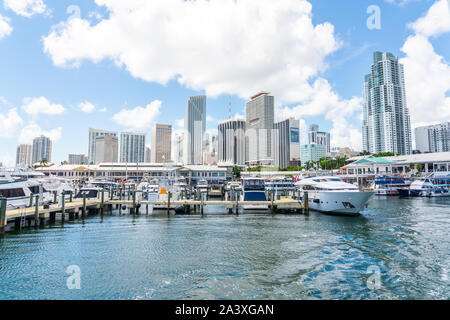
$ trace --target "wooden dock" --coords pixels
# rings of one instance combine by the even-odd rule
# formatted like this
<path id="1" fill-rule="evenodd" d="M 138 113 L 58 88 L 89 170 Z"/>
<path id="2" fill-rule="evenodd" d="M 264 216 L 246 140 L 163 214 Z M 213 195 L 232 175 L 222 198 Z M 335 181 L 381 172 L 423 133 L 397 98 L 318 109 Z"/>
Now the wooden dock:
<path id="1" fill-rule="evenodd" d="M 168 200 L 155 202 L 144 200 L 136 200 L 136 192 L 127 197 L 114 198 L 110 198 L 110 192 L 106 196 L 103 191 L 98 198 L 94 200 L 82 199 L 72 199 L 71 195 L 67 199 L 63 194 L 58 204 L 53 204 L 44 206 L 40 205 L 38 195 L 34 200 L 30 199 L 30 206 L 27 208 L 8 210 L 6 204 L 6 199 L 0 199 L 0 234 L 4 234 L 7 224 L 14 222 L 15 229 L 21 229 L 27 227 L 39 227 L 45 225 L 46 222 L 55 222 L 58 217 L 61 222 L 83 218 L 92 214 L 104 214 L 105 211 L 110 212 L 117 209 L 121 215 L 124 210 L 128 211 L 131 215 L 144 213 L 149 215 L 149 208 L 166 211 L 169 216 L 175 209 L 182 209 L 184 214 L 204 214 L 205 207 L 212 206 L 223 206 L 228 214 L 238 214 L 247 206 L 257 206 L 260 210 L 267 211 L 274 214 L 283 212 L 308 213 L 307 194 L 304 202 L 298 199 L 284 198 L 280 200 L 262 201 L 245 201 L 204 200 L 204 196 L 199 200 L 186 199 L 180 200 L 172 200 L 169 192 Z"/>

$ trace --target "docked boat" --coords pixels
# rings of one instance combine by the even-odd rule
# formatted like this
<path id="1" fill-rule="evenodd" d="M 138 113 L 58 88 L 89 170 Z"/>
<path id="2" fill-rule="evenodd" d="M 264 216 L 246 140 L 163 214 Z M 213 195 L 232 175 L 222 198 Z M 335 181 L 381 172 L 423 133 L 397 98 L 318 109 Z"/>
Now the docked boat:
<path id="1" fill-rule="evenodd" d="M 43 187 L 38 181 L 22 179 L 18 180 L 11 179 L 5 180 L 3 179 L 0 183 L 0 197 L 3 197 L 7 199 L 7 209 L 14 209 L 29 207 L 31 195 L 34 201 L 35 196 L 39 195 L 39 204 L 46 204 L 50 202 L 51 196 Z"/>
<path id="2" fill-rule="evenodd" d="M 377 177 L 374 182 L 373 187 L 376 196 L 395 196 L 399 195 L 399 190 L 408 188 L 410 186 L 405 179 L 400 177 Z"/>
<path id="3" fill-rule="evenodd" d="M 445 172 L 443 173 L 435 173 L 426 178 L 420 179 L 415 181 L 411 184 L 409 188 L 403 190 L 399 190 L 399 194 L 402 196 L 421 197 L 443 197 L 450 196 L 450 173 Z"/>
<path id="4" fill-rule="evenodd" d="M 269 193 L 273 193 L 276 199 L 278 199 L 282 196 L 284 196 L 296 190 L 294 179 L 290 178 L 273 178 L 266 181 L 265 182 L 265 188 Z"/>
<path id="5" fill-rule="evenodd" d="M 366 206 L 374 192 L 362 191 L 361 192 L 357 186 L 342 181 L 340 178 L 332 176 L 323 176 L 319 177 L 313 177 L 304 179 L 296 183 L 297 188 L 302 192 L 308 192 L 308 204 L 310 209 L 326 213 L 333 214 L 354 216 L 359 214 Z"/>
<path id="6" fill-rule="evenodd" d="M 263 202 L 267 201 L 265 190 L 265 180 L 260 178 L 243 178 L 242 181 L 242 187 L 243 191 L 241 197 L 241 201 L 245 203 L 241 205 L 243 210 L 267 210 L 267 204 L 258 204 L 258 202 Z M 245 202 L 250 202 L 246 205 Z"/>
<path id="7" fill-rule="evenodd" d="M 82 188 L 81 188 L 74 198 L 77 199 L 83 199 L 85 194 L 87 200 L 96 200 L 100 198 L 100 194 L 103 189 L 103 188 L 92 186 L 87 186 Z"/>

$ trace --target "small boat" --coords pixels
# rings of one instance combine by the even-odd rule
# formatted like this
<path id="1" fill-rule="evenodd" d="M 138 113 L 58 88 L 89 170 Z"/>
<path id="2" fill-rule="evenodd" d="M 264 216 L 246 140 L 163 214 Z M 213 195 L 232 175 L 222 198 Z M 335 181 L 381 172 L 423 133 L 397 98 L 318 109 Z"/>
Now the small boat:
<path id="1" fill-rule="evenodd" d="M 301 192 L 308 192 L 308 204 L 310 209 L 330 214 L 345 215 L 354 216 L 359 215 L 362 210 L 366 207 L 367 203 L 374 193 L 375 192 L 364 191 L 360 191 L 357 186 L 342 181 L 340 178 L 332 176 L 321 176 L 303 179 L 295 184 Z"/>
<path id="2" fill-rule="evenodd" d="M 294 181 L 292 178 L 273 178 L 265 182 L 265 186 L 266 190 L 270 193 L 272 193 L 275 195 L 276 199 L 280 199 L 280 197 L 285 196 L 287 192 L 288 193 L 294 192 L 296 189 Z"/>
<path id="3" fill-rule="evenodd" d="M 267 200 L 265 192 L 265 180 L 261 178 L 242 178 L 242 184 L 243 192 L 241 196 L 241 201 L 245 203 L 241 205 L 243 210 L 267 210 L 267 204 L 260 204 L 257 202 L 266 202 Z M 246 205 L 245 202 L 250 202 Z"/>
<path id="4" fill-rule="evenodd" d="M 20 180 L 8 179 L 3 179 L 0 183 L 0 197 L 3 197 L 7 199 L 7 209 L 13 209 L 26 208 L 30 203 L 30 199 L 33 195 L 33 204 L 35 200 L 35 196 L 39 196 L 39 203 L 44 205 L 51 201 L 51 194 L 44 189 L 41 183 L 36 180 L 18 179 Z"/>
<path id="5" fill-rule="evenodd" d="M 399 195 L 399 190 L 408 188 L 410 186 L 404 178 L 396 177 L 377 177 L 374 182 L 373 187 L 376 196 L 395 196 Z"/>
<path id="6" fill-rule="evenodd" d="M 87 200 L 96 200 L 100 198 L 100 194 L 104 189 L 99 187 L 91 186 L 85 186 L 87 187 L 82 187 L 79 191 L 75 196 L 74 199 L 83 199 L 85 194 Z"/>
<path id="7" fill-rule="evenodd" d="M 400 196 L 422 197 L 443 197 L 450 196 L 450 173 L 443 172 L 445 173 L 435 173 L 426 178 L 419 179 L 413 182 L 408 189 L 400 190 L 399 191 Z"/>

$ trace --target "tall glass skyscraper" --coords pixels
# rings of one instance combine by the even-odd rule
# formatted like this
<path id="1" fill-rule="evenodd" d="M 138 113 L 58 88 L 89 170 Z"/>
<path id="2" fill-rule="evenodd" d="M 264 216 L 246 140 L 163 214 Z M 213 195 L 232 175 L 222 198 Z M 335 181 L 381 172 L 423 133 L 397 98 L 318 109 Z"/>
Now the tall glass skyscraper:
<path id="1" fill-rule="evenodd" d="M 120 163 L 143 163 L 145 160 L 146 138 L 146 134 L 142 133 L 134 133 L 122 132 L 120 136 Z"/>
<path id="2" fill-rule="evenodd" d="M 365 76 L 364 91 L 364 96 L 365 100 L 363 114 L 363 125 L 362 129 L 363 137 L 363 150 L 371 153 L 390 152 L 402 154 L 411 154 L 411 134 L 410 117 L 406 102 L 404 71 L 403 65 L 398 62 L 398 58 L 390 53 L 375 52 L 373 57 L 374 61 L 371 68 L 371 73 Z"/>
<path id="3" fill-rule="evenodd" d="M 190 97 L 187 103 L 185 119 L 184 146 L 183 150 L 184 164 L 196 164 L 201 165 L 203 161 L 204 141 L 203 136 L 206 130 L 206 96 L 197 96 L 193 97 Z"/>
<path id="4" fill-rule="evenodd" d="M 37 137 L 33 140 L 32 155 L 32 163 L 34 164 L 39 162 L 45 159 L 49 162 L 51 162 L 52 152 L 52 142 L 49 138 L 42 135 L 38 137 Z"/>

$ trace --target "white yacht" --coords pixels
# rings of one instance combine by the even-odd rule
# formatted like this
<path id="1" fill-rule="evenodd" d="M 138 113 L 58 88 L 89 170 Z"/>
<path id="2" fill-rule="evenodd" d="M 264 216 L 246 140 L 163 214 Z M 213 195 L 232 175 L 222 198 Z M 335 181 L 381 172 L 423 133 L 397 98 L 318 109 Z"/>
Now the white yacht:
<path id="1" fill-rule="evenodd" d="M 28 207 L 30 203 L 30 198 L 33 194 L 33 203 L 34 203 L 36 195 L 39 195 L 39 204 L 48 204 L 51 200 L 51 195 L 47 192 L 46 192 L 42 186 L 38 181 L 21 179 L 19 180 L 8 179 L 8 180 L 3 179 L 0 182 L 0 197 L 3 197 L 7 199 L 7 209 L 15 209 Z"/>
<path id="2" fill-rule="evenodd" d="M 324 176 L 322 177 L 313 177 L 304 179 L 296 183 L 296 185 L 300 191 L 308 192 L 308 203 L 310 209 L 326 213 L 344 215 L 358 215 L 366 206 L 368 201 L 375 192 L 360 192 L 357 186 L 343 182 L 339 177 L 329 176 Z"/>
<path id="3" fill-rule="evenodd" d="M 450 172 L 439 172 L 432 174 L 428 177 L 420 179 L 415 181 L 410 185 L 409 189 L 400 190 L 400 195 L 404 196 L 433 197 L 446 197 L 450 196 Z"/>

